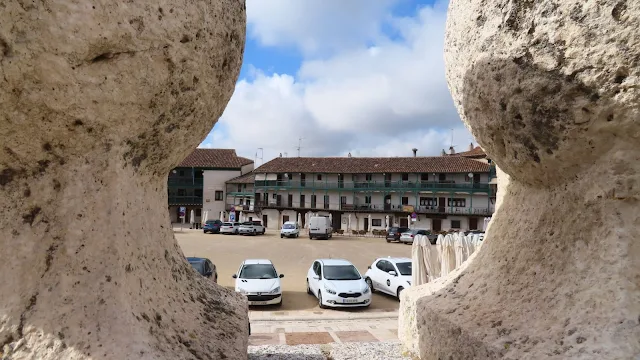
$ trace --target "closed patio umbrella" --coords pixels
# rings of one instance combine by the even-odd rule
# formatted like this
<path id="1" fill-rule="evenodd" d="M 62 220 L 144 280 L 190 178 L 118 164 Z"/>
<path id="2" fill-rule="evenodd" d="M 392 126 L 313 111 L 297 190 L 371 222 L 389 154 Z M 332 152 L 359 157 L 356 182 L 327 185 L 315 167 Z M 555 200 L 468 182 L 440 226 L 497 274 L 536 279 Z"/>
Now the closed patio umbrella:
<path id="1" fill-rule="evenodd" d="M 389 216 L 387 216 L 389 215 L 385 216 L 385 229 L 387 232 L 390 226 L 389 221 Z"/>
<path id="2" fill-rule="evenodd" d="M 412 286 L 418 286 L 424 284 L 428 281 L 426 266 L 424 262 L 423 249 L 418 236 L 418 239 L 415 239 L 412 246 Z"/>
<path id="3" fill-rule="evenodd" d="M 348 217 L 348 224 L 347 231 L 350 231 L 351 229 L 351 214 L 349 214 Z"/>
<path id="4" fill-rule="evenodd" d="M 208 211 L 204 211 L 203 217 L 202 220 L 202 224 L 204 225 L 208 219 Z"/>
<path id="5" fill-rule="evenodd" d="M 369 226 L 368 231 L 370 233 L 372 233 L 372 223 L 371 214 L 369 214 L 368 217 L 368 228 Z"/>
<path id="6" fill-rule="evenodd" d="M 442 242 L 442 246 L 441 261 L 441 276 L 443 277 L 447 275 L 455 269 L 456 263 L 456 259 L 454 246 L 454 242 L 453 238 L 451 234 L 447 234 L 444 238 Z"/>
<path id="7" fill-rule="evenodd" d="M 298 213 L 297 216 L 297 220 L 298 226 L 301 226 L 301 213 Z"/>
<path id="8" fill-rule="evenodd" d="M 195 211 L 192 209 L 190 212 L 190 228 L 193 228 L 194 227 L 195 219 Z"/>
<path id="9" fill-rule="evenodd" d="M 407 222 L 408 220 L 407 224 L 408 226 L 406 227 L 411 228 L 411 217 L 409 214 L 407 217 Z"/>
<path id="10" fill-rule="evenodd" d="M 426 235 L 418 235 L 421 239 L 421 245 L 422 243 L 424 261 L 428 278 L 428 282 L 432 282 L 440 276 L 441 267 L 436 246 L 431 244 Z"/>
<path id="11" fill-rule="evenodd" d="M 464 237 L 459 234 L 461 233 L 454 233 L 453 236 L 454 245 L 455 257 L 455 268 L 457 268 L 461 266 L 465 259 L 465 253 L 464 255 L 465 250 L 463 242 Z"/>

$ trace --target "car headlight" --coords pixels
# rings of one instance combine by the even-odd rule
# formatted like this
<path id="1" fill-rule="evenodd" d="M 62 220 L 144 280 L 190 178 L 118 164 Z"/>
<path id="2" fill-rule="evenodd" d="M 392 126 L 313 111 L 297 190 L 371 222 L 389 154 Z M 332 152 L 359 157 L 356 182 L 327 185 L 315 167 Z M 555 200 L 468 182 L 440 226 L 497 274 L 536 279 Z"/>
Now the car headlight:
<path id="1" fill-rule="evenodd" d="M 244 289 L 240 288 L 238 288 L 237 291 L 238 292 L 244 295 L 248 294 L 247 293 Z"/>
<path id="2" fill-rule="evenodd" d="M 277 287 L 271 291 L 270 290 L 270 294 L 276 294 L 280 293 L 281 289 L 279 285 L 278 287 Z"/>
<path id="3" fill-rule="evenodd" d="M 365 288 L 364 287 L 363 294 L 368 294 L 370 290 L 368 286 Z"/>
<path id="4" fill-rule="evenodd" d="M 325 291 L 330 294 L 335 295 L 336 293 L 336 291 L 332 289 L 328 288 L 325 285 Z"/>

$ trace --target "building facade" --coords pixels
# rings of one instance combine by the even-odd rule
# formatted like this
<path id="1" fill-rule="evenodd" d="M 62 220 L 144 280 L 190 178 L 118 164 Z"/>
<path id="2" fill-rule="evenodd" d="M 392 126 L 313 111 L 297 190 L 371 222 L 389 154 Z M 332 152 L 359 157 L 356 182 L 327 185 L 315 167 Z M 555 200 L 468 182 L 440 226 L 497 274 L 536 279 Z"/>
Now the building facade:
<path id="1" fill-rule="evenodd" d="M 238 157 L 234 149 L 196 149 L 191 154 L 169 173 L 168 180 L 168 207 L 172 224 L 180 222 L 179 213 L 179 207 L 186 207 L 186 215 L 185 222 L 190 224 L 192 209 L 194 214 L 193 222 L 198 223 L 202 221 L 203 211 L 208 211 L 210 219 L 218 219 L 221 212 L 225 211 L 226 187 L 226 181 L 253 171 L 254 165 L 253 161 L 243 157 Z"/>
<path id="2" fill-rule="evenodd" d="M 455 229 L 459 230 L 484 229 L 484 219 L 492 215 L 495 205 L 495 186 L 491 184 L 495 175 L 495 168 L 485 160 L 468 158 L 461 156 L 415 157 L 361 158 L 350 157 L 336 158 L 277 158 L 259 167 L 251 174 L 226 184 L 237 192 L 228 191 L 227 208 L 241 209 L 245 219 L 252 218 L 260 219 L 268 228 L 277 229 L 286 221 L 300 221 L 304 227 L 308 213 L 332 217 L 333 228 L 347 230 L 384 230 L 388 226 L 404 226 L 438 231 Z"/>

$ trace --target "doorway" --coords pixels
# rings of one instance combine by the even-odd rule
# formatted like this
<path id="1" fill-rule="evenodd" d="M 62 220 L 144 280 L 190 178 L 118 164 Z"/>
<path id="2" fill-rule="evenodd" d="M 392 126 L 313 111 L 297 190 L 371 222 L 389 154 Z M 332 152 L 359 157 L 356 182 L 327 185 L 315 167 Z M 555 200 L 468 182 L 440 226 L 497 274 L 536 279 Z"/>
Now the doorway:
<path id="1" fill-rule="evenodd" d="M 384 198 L 384 209 L 385 211 L 389 211 L 391 208 L 391 195 L 385 195 Z"/>
<path id="2" fill-rule="evenodd" d="M 334 230 L 341 229 L 342 224 L 341 226 L 342 217 L 343 213 L 341 212 L 333 212 L 331 213 L 332 217 L 332 227 Z"/>
<path id="3" fill-rule="evenodd" d="M 367 233 L 369 230 L 369 219 L 370 218 L 366 217 L 364 219 L 364 229 Z"/>
<path id="4" fill-rule="evenodd" d="M 441 221 L 440 219 L 432 219 L 432 230 L 435 234 L 435 232 L 440 232 L 442 228 Z"/>
<path id="5" fill-rule="evenodd" d="M 443 213 L 445 212 L 446 202 L 446 198 L 444 197 L 440 197 L 438 201 L 438 211 L 439 213 Z"/>
<path id="6" fill-rule="evenodd" d="M 282 225 L 283 224 L 289 221 L 289 217 L 288 215 L 283 215 L 282 217 L 283 221 Z"/>
<path id="7" fill-rule="evenodd" d="M 268 224 L 267 219 L 268 221 L 268 216 L 266 215 L 262 215 L 262 221 L 264 228 L 268 228 Z"/>
<path id="8" fill-rule="evenodd" d="M 399 219 L 400 221 L 399 220 L 400 227 L 408 228 L 409 226 L 408 219 L 404 217 L 403 217 Z"/>
<path id="9" fill-rule="evenodd" d="M 467 230 L 478 230 L 478 218 L 471 217 L 473 218 L 469 218 L 469 229 Z"/>

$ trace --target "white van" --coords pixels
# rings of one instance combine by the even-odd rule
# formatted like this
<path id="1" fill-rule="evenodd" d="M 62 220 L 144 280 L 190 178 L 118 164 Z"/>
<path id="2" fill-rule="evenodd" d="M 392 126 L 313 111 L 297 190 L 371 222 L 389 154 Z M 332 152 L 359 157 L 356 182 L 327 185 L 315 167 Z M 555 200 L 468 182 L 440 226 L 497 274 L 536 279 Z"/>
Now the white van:
<path id="1" fill-rule="evenodd" d="M 330 221 L 328 217 L 320 216 L 315 216 L 310 218 L 309 223 L 309 239 L 317 238 L 328 239 L 332 237 L 332 233 L 333 229 L 332 229 Z"/>
<path id="2" fill-rule="evenodd" d="M 288 221 L 283 224 L 283 225 L 281 229 L 281 238 L 286 237 L 295 237 L 295 238 L 299 237 L 299 233 L 300 229 L 297 222 L 293 221 Z"/>

